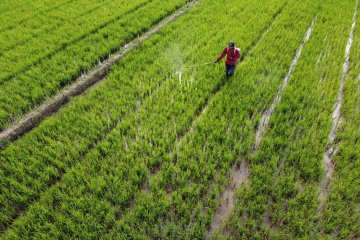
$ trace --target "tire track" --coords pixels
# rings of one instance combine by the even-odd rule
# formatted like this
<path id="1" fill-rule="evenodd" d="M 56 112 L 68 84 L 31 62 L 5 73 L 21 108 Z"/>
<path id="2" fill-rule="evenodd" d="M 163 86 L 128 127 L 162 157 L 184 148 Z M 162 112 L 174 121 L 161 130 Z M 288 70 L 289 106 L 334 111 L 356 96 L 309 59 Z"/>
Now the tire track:
<path id="1" fill-rule="evenodd" d="M 257 129 L 255 143 L 255 147 L 256 151 L 258 149 L 266 129 L 267 129 L 269 122 L 270 118 L 272 115 L 274 111 L 276 106 L 278 105 L 281 100 L 281 96 L 288 84 L 288 82 L 291 76 L 294 71 L 303 49 L 306 43 L 309 39 L 311 35 L 314 25 L 316 18 L 312 21 L 312 22 L 306 33 L 302 43 L 297 51 L 295 56 L 292 62 L 288 72 L 285 77 L 283 83 L 279 89 L 275 98 L 274 98 L 272 103 L 269 109 L 265 110 L 261 118 L 259 125 Z"/>
<path id="2" fill-rule="evenodd" d="M 209 231 L 207 233 L 206 239 L 210 239 L 214 232 L 218 230 L 223 224 L 227 219 L 235 206 L 236 196 L 236 190 L 240 188 L 244 183 L 246 187 L 250 185 L 249 174 L 250 176 L 248 163 L 246 161 L 242 161 L 240 165 L 236 163 L 232 166 L 231 173 L 231 179 L 225 190 L 222 194 L 219 202 L 219 206 L 217 209 L 210 225 Z M 244 218 L 243 221 L 247 221 Z"/>
<path id="3" fill-rule="evenodd" d="M 81 94 L 93 85 L 103 80 L 110 68 L 112 66 L 132 50 L 137 47 L 143 42 L 156 33 L 165 26 L 187 12 L 193 7 L 198 4 L 201 0 L 193 0 L 166 18 L 139 37 L 125 45 L 116 53 L 103 62 L 98 64 L 92 71 L 85 75 L 79 77 L 76 81 L 64 88 L 50 100 L 45 102 L 35 109 L 28 113 L 19 121 L 8 128 L 0 132 L 0 149 L 2 148 L 10 142 L 21 136 L 37 126 L 46 118 L 52 115 L 69 102 L 70 98 Z"/>
<path id="4" fill-rule="evenodd" d="M 332 116 L 332 125 L 330 133 L 328 138 L 328 142 L 323 158 L 323 167 L 325 174 L 319 186 L 320 190 L 320 193 L 318 198 L 319 204 L 316 211 L 317 216 L 323 209 L 326 201 L 329 195 L 330 189 L 330 180 L 335 169 L 335 164 L 332 160 L 332 156 L 336 155 L 337 149 L 335 140 L 338 131 L 341 124 L 341 108 L 343 103 L 344 95 L 344 87 L 347 75 L 347 73 L 350 61 L 350 56 L 351 48 L 353 43 L 354 35 L 355 28 L 358 11 L 359 0 L 357 0 L 351 27 L 347 44 L 345 50 L 345 56 L 343 65 L 342 69 L 340 85 L 338 91 L 338 95 L 337 100 L 334 106 L 334 110 Z"/>
<path id="5" fill-rule="evenodd" d="M 216 230 L 220 229 L 223 224 L 227 219 L 233 208 L 234 210 L 236 197 L 235 194 L 237 190 L 242 184 L 249 185 L 249 167 L 247 161 L 243 160 L 239 168 L 237 163 L 234 164 L 231 171 L 231 180 L 221 197 L 220 204 L 211 224 L 208 232 L 207 239 L 211 237 Z M 274 110 L 281 100 L 281 96 L 284 91 L 301 55 L 303 49 L 305 45 L 310 38 L 314 25 L 316 18 L 315 16 L 308 28 L 302 41 L 290 66 L 289 70 L 284 79 L 283 83 L 279 89 L 269 109 L 266 110 L 262 115 L 261 120 L 258 126 L 256 133 L 255 145 L 254 149 L 255 153 L 256 153 L 261 142 L 268 125 L 269 120 Z M 272 222 L 269 217 L 269 213 L 265 211 L 265 219 L 264 223 L 271 228 Z"/>

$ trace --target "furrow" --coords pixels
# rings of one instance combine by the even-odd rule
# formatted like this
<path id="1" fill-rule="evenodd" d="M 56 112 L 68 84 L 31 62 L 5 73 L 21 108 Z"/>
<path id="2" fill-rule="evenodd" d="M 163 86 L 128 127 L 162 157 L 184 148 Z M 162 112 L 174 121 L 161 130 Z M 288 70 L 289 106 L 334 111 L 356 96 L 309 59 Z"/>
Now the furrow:
<path id="1" fill-rule="evenodd" d="M 279 103 L 281 100 L 281 96 L 285 89 L 291 76 L 295 69 L 298 61 L 301 55 L 303 49 L 305 45 L 310 38 L 314 25 L 316 18 L 312 21 L 312 22 L 306 33 L 302 43 L 297 51 L 295 56 L 292 62 L 288 72 L 285 77 L 283 83 L 279 89 L 269 109 L 265 110 L 261 118 L 259 125 L 257 129 L 255 143 L 255 149 L 258 149 L 266 129 L 269 123 L 270 118 L 276 107 Z"/>

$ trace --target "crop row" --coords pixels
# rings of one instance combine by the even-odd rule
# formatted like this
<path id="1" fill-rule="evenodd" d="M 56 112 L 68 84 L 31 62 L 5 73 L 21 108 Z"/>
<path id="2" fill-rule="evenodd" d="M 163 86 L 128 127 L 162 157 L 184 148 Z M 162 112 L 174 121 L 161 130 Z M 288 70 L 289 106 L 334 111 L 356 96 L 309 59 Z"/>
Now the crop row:
<path id="1" fill-rule="evenodd" d="M 79 2 L 75 2 L 69 6 L 65 6 L 64 9 L 59 9 L 60 12 L 55 11 L 27 22 L 24 26 L 20 26 L 1 34 L 1 62 L 0 67 L 1 71 L 0 80 L 1 85 L 9 81 L 15 80 L 17 76 L 21 76 L 24 72 L 33 66 L 40 65 L 45 63 L 60 51 L 60 52 L 69 45 L 76 43 L 86 37 L 95 33 L 108 24 L 121 18 L 127 18 L 126 14 L 146 4 L 146 0 L 137 0 L 130 4 L 124 1 L 117 4 L 109 4 L 109 6 L 100 7 L 96 12 L 91 12 L 84 11 L 84 15 L 75 11 L 73 16 L 68 12 L 67 7 L 78 9 L 87 2 L 84 0 Z M 73 17 L 77 20 L 72 19 Z"/>
<path id="2" fill-rule="evenodd" d="M 31 66 L 25 71 L 18 74 L 12 80 L 5 83 L 0 89 L 0 130 L 8 124 L 48 97 L 52 95 L 64 86 L 72 81 L 84 71 L 89 70 L 98 61 L 116 50 L 126 42 L 131 40 L 140 33 L 145 31 L 165 16 L 184 4 L 186 0 L 176 0 L 159 4 L 159 0 L 154 0 L 147 2 L 143 0 L 138 0 L 129 5 L 133 7 L 124 12 L 115 18 L 110 19 L 97 28 L 91 29 L 85 34 L 81 35 L 69 42 L 63 44 L 58 49 L 48 52 L 49 56 L 41 58 L 37 64 Z M 148 15 L 148 17 L 138 18 L 139 15 Z M 52 37 L 55 39 L 60 35 Z M 50 45 L 57 45 L 55 42 Z"/>
<path id="3" fill-rule="evenodd" d="M 0 4 L 0 8 L 2 12 L 0 19 L 1 24 L 0 27 L 0 32 L 10 29 L 26 21 L 39 15 L 60 7 L 69 3 L 74 0 L 51 0 L 33 1 L 29 1 L 19 0 L 17 1 L 2 1 Z"/>
<path id="4" fill-rule="evenodd" d="M 0 37 L 0 48 L 2 65 L 0 69 L 4 69 L 4 79 L 7 73 L 12 74 L 16 74 L 18 70 L 23 68 L 23 66 L 31 64 L 44 56 L 49 52 L 82 35 L 102 24 L 120 13 L 121 15 L 125 11 L 134 7 L 140 3 L 130 4 L 125 1 L 112 3 L 107 1 L 95 3 L 83 0 L 71 3 L 52 10 L 35 18 L 30 19 L 21 24 L 19 24 L 15 27 L 1 33 Z"/>
<path id="5" fill-rule="evenodd" d="M 157 54 L 162 57 L 156 63 L 157 68 L 149 69 L 146 77 L 141 70 L 148 64 L 152 63 L 153 59 L 148 58 L 143 54 L 139 55 L 139 50 L 131 59 L 128 67 L 120 66 L 118 71 L 112 75 L 113 80 L 89 93 L 88 97 L 70 104 L 69 109 L 59 114 L 60 116 L 45 121 L 43 125 L 33 131 L 20 140 L 11 145 L 0 153 L 1 163 L 1 170 L 5 177 L 1 179 L 2 193 L 3 197 L 7 196 L 2 205 L 2 212 L 1 222 L 9 222 L 9 216 L 15 216 L 19 206 L 26 206 L 30 198 L 39 197 L 39 192 L 61 175 L 65 169 L 75 162 L 93 145 L 110 131 L 113 125 L 128 113 L 132 111 L 136 105 L 137 101 L 141 101 L 158 83 L 162 79 L 171 73 L 172 69 L 165 69 L 165 73 L 161 68 L 164 57 L 160 48 Z M 130 68 L 139 70 L 134 81 L 134 75 L 129 75 Z M 154 42 L 159 41 L 158 36 Z M 37 171 L 40 167 L 43 171 Z M 11 209 L 5 210 L 11 205 Z"/>
<path id="6" fill-rule="evenodd" d="M 247 39 L 247 43 L 241 46 L 247 51 L 261 34 L 284 1 L 271 1 L 263 6 L 251 4 L 247 1 L 237 3 L 238 8 L 228 8 L 230 3 L 226 4 L 211 0 L 202 2 L 201 6 L 168 26 L 127 57 L 112 72 L 107 81 L 81 98 L 75 98 L 71 105 L 14 144 L 4 151 L 4 167 L 12 171 L 10 161 L 23 161 L 20 157 L 15 160 L 15 154 L 19 149 L 24 155 L 31 153 L 36 160 L 31 165 L 26 160 L 26 166 L 11 178 L 25 187 L 32 183 L 40 187 L 36 189 L 30 187 L 28 192 L 19 192 L 11 197 L 8 202 L 4 202 L 9 216 L 25 207 L 19 201 L 20 197 L 27 199 L 24 203 L 33 198 L 38 198 L 39 194 L 66 172 L 61 181 L 43 194 L 39 202 L 31 206 L 24 217 L 15 222 L 9 235 L 16 234 L 28 235 L 44 233 L 43 223 L 36 221 L 40 225 L 24 226 L 38 217 L 45 219 L 53 218 L 52 227 L 61 235 L 69 231 L 73 234 L 99 234 L 113 225 L 121 211 L 130 202 L 132 193 L 142 185 L 146 176 L 161 165 L 161 160 L 171 149 L 177 137 L 186 131 L 196 113 L 216 89 L 220 87 L 224 79 L 219 77 L 222 73 L 222 66 L 212 71 L 201 69 L 190 73 L 185 77 L 172 76 L 163 83 L 164 79 L 185 61 L 190 64 L 214 59 L 228 39 L 235 36 L 228 29 L 235 29 L 237 33 Z M 103 139 L 100 144 L 80 161 L 81 156 L 89 146 L 88 141 L 93 142 L 104 132 L 109 132 L 108 125 L 115 127 L 111 134 Z M 240 8 L 245 11 L 248 21 L 240 24 L 231 20 Z M 40 158 L 46 144 L 52 145 L 57 156 L 47 156 Z M 81 233 L 72 232 L 71 226 L 75 227 L 85 215 L 87 219 Z M 58 145 L 59 138 L 65 139 L 75 131 L 73 139 L 63 146 Z M 213 16 L 219 9 L 229 12 L 225 20 L 223 15 Z M 40 142 L 51 140 L 44 135 L 53 134 L 58 137 L 58 141 Z M 4 184 L 9 190 L 8 194 L 16 192 L 13 185 Z M 47 180 L 51 169 L 57 171 L 51 179 Z M 34 156 L 37 143 L 39 150 L 39 158 Z M 223 21 L 231 22 L 227 28 L 223 28 Z M 103 122 L 88 118 L 91 116 L 98 119 L 102 115 Z M 129 111 L 126 118 L 119 108 Z M 73 213 L 79 213 L 79 219 L 75 221 Z M 58 164 L 68 160 L 68 167 Z M 89 121 L 79 120 L 77 116 L 82 116 Z M 184 23 L 189 21 L 195 22 L 192 26 Z M 83 207 L 76 211 L 73 207 L 77 208 L 80 203 Z M 92 217 L 85 214 L 90 209 Z M 219 46 L 218 51 L 209 47 Z M 38 168 L 50 170 L 38 172 Z M 207 41 L 211 35 L 214 42 Z M 129 72 L 133 69 L 140 69 L 135 72 Z M 22 175 L 24 179 L 15 179 Z M 76 141 L 82 145 L 74 145 Z M 206 33 L 199 36 L 199 32 Z M 59 126 L 58 131 L 53 128 Z M 15 206 L 16 201 L 21 204 Z M 159 83 L 159 88 L 154 90 Z"/>
<path id="7" fill-rule="evenodd" d="M 348 38 L 348 34 L 352 21 L 352 14 L 354 10 L 355 1 L 344 1 L 340 2 L 332 0 L 327 2 L 317 17 L 311 39 L 305 47 L 301 57 L 280 102 L 271 118 L 269 126 L 258 152 L 250 157 L 251 179 L 251 187 L 241 189 L 238 194 L 239 201 L 228 225 L 235 237 L 242 238 L 248 238 L 255 235 L 278 239 L 313 238 L 321 238 L 320 232 L 317 225 L 317 210 L 319 203 L 318 197 L 320 191 L 319 187 L 322 177 L 325 173 L 323 169 L 323 158 L 332 124 L 332 112 L 337 98 L 344 58 L 344 51 Z M 340 238 L 347 238 L 353 234 L 349 231 Z M 336 15 L 332 14 L 334 8 L 338 6 L 339 10 Z M 247 216 L 245 223 L 241 221 L 243 215 Z"/>
<path id="8" fill-rule="evenodd" d="M 320 220 L 320 230 L 329 237 L 335 236 L 340 239 L 360 238 L 359 204 L 360 200 L 360 138 L 360 68 L 360 15 L 358 6 L 358 12 L 356 21 L 355 36 L 351 50 L 349 70 L 346 79 L 344 89 L 344 102 L 341 113 L 342 120 L 338 134 L 335 142 L 338 142 L 338 150 L 333 159 L 335 166 L 335 171 L 330 186 L 330 193 Z"/>

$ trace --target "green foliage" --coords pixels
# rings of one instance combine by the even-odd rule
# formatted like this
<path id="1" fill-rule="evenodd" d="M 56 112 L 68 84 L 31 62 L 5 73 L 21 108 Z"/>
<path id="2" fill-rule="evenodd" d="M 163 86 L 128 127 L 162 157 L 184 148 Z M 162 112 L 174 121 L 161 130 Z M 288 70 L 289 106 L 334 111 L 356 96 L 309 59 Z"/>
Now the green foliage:
<path id="1" fill-rule="evenodd" d="M 323 175 L 321 163 L 331 126 L 331 115 L 336 98 L 344 51 L 353 9 L 353 1 L 281 0 L 259 1 L 247 0 L 233 1 L 204 0 L 188 13 L 165 27 L 124 58 L 112 68 L 105 81 L 82 95 L 71 100 L 70 104 L 43 122 L 35 129 L 5 148 L 0 154 L 0 227 L 3 239 L 204 239 L 215 213 L 219 198 L 230 182 L 230 170 L 234 163 L 249 162 L 249 185 L 243 184 L 236 194 L 236 205 L 224 227 L 226 235 L 216 232 L 213 239 L 279 239 L 354 238 L 358 236 L 359 168 L 359 90 L 359 50 L 352 54 L 351 69 L 345 88 L 345 104 L 341 114 L 345 117 L 338 137 L 339 149 L 336 155 L 336 172 L 331 184 L 331 193 L 322 213 L 317 215 L 319 183 Z M 80 41 L 81 45 L 57 58 L 28 70 L 18 76 L 26 87 L 32 86 L 31 101 L 34 105 L 48 93 L 52 93 L 79 73 L 77 69 L 89 69 L 95 61 L 147 28 L 185 2 L 180 0 L 162 2 L 155 0 L 148 3 L 116 1 L 110 4 L 124 4 L 131 9 L 138 3 L 142 6 Z M 254 152 L 255 135 L 261 116 L 274 99 L 306 31 L 316 14 L 314 30 L 272 116 L 259 149 Z M 190 69 L 183 67 L 213 60 L 230 38 L 240 45 L 246 57 L 238 66 L 235 76 L 226 82 L 222 76 L 223 66 L 219 65 Z M 61 76 L 48 83 L 41 70 L 45 66 Z M 13 98 L 28 107 L 27 91 L 23 97 Z M 79 65 L 70 68 L 69 56 L 73 56 Z M 148 17 L 135 20 L 138 13 L 147 13 Z M 39 82 L 31 83 L 34 75 L 39 75 Z M 13 78 L 8 84 L 19 84 Z M 92 7 L 101 2 L 86 7 L 90 12 Z M 358 36 L 354 45 L 360 46 Z M 55 67 L 65 68 L 55 72 Z M 58 61 L 65 63 L 56 67 Z"/>
<path id="2" fill-rule="evenodd" d="M 22 116 L 32 108 L 38 105 L 66 85 L 75 80 L 77 76 L 89 70 L 101 59 L 116 51 L 120 47 L 148 29 L 175 9 L 185 4 L 186 0 L 175 0 L 168 2 L 157 0 L 147 1 L 143 0 L 129 1 L 112 1 L 108 0 L 94 3 L 87 0 L 81 0 L 69 5 L 65 5 L 62 14 L 57 11 L 61 9 L 56 9 L 41 17 L 28 20 L 34 24 L 26 22 L 18 28 L 7 30 L 4 39 L 0 39 L 0 46 L 4 45 L 1 40 L 5 43 L 17 44 L 5 51 L 0 57 L 0 108 L 5 118 L 0 118 L 0 129 L 4 129 L 10 123 Z M 39 33 L 33 34 L 34 25 L 39 25 Z M 81 8 L 81 12 L 68 10 Z M 59 14 L 59 18 L 53 17 Z M 137 17 L 143 15 L 148 17 Z"/>

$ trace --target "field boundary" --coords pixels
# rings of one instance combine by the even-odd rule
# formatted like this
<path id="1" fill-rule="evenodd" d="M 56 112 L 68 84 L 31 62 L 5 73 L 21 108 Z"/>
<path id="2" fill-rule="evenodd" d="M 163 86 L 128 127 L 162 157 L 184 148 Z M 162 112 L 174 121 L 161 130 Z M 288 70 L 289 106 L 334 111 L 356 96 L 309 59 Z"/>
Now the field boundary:
<path id="1" fill-rule="evenodd" d="M 6 145 L 6 142 L 12 141 L 23 135 L 31 130 L 41 123 L 45 119 L 55 113 L 61 108 L 69 102 L 71 97 L 80 95 L 96 83 L 104 80 L 110 68 L 122 58 L 165 26 L 187 12 L 196 5 L 202 1 L 198 0 L 194 0 L 183 6 L 151 28 L 139 37 L 126 44 L 117 52 L 109 56 L 109 58 L 98 64 L 87 74 L 80 76 L 71 84 L 65 87 L 49 100 L 45 102 L 38 107 L 29 112 L 21 119 L 16 123 L 13 124 L 9 127 L 0 132 L 0 149 Z"/>

